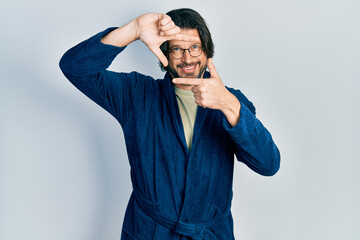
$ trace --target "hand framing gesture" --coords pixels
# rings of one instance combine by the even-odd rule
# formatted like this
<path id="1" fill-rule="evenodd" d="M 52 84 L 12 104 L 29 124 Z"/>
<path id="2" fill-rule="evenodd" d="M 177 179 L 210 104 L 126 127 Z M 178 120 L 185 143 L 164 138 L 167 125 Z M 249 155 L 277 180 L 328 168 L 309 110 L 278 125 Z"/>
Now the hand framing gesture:
<path id="1" fill-rule="evenodd" d="M 209 58 L 207 62 L 211 77 L 209 79 L 199 78 L 174 78 L 173 81 L 174 84 L 181 84 L 194 86 L 190 89 L 194 93 L 195 101 L 199 106 L 206 108 L 217 109 L 222 111 L 225 115 L 229 123 L 233 126 L 235 126 L 239 120 L 240 114 L 240 110 L 241 106 L 239 102 L 236 97 L 227 90 L 222 81 L 216 70 L 211 58 Z"/>
<path id="2" fill-rule="evenodd" d="M 165 67 L 168 65 L 168 61 L 166 57 L 160 49 L 160 45 L 164 42 L 169 40 L 192 41 L 199 41 L 199 38 L 180 34 L 180 28 L 175 25 L 175 24 L 168 15 L 160 13 L 148 13 L 138 17 L 129 23 L 111 32 L 103 37 L 101 41 L 105 44 L 115 45 L 116 46 L 121 47 L 125 46 L 138 39 L 145 43 L 146 45 L 155 55 L 162 63 Z"/>
<path id="3" fill-rule="evenodd" d="M 168 15 L 159 13 L 149 13 L 141 16 L 136 19 L 137 27 L 137 34 L 142 42 L 144 42 L 147 46 L 155 55 L 162 63 L 165 67 L 169 64 L 167 59 L 160 49 L 160 45 L 164 42 L 170 40 L 191 41 L 195 41 L 199 40 L 198 38 L 180 34 L 180 28 L 175 25 L 175 24 Z"/>

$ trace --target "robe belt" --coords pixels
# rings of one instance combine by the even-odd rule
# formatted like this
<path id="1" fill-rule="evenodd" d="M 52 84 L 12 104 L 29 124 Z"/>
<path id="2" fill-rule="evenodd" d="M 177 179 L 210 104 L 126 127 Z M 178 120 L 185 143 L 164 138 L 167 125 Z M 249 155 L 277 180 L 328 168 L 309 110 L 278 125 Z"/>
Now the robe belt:
<path id="1" fill-rule="evenodd" d="M 222 220 L 228 216 L 228 214 L 220 218 L 212 219 L 214 220 L 204 223 L 195 224 L 193 223 L 185 223 L 180 221 L 176 219 L 170 218 L 161 214 L 157 209 L 159 208 L 159 205 L 151 202 L 145 199 L 141 192 L 139 192 L 135 187 L 133 193 L 134 191 L 135 198 L 140 207 L 144 213 L 150 217 L 155 221 L 165 227 L 169 229 L 173 230 L 178 234 L 187 236 L 194 240 L 202 240 L 204 236 L 204 232 L 206 232 L 206 226 L 210 225 L 216 221 Z"/>

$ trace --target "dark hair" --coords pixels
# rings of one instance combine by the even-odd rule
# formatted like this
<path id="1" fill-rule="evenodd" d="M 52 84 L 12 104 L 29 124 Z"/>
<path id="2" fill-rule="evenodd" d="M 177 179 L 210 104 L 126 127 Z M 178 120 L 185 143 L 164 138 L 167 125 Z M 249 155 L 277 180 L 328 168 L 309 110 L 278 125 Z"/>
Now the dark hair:
<path id="1" fill-rule="evenodd" d="M 199 33 L 202 45 L 207 56 L 209 58 L 213 57 L 214 53 L 214 46 L 210 32 L 205 21 L 199 13 L 191 9 L 187 8 L 182 8 L 180 9 L 176 9 L 168 12 L 167 15 L 171 17 L 172 21 L 179 27 L 182 29 L 197 29 Z M 160 47 L 161 50 L 168 59 L 169 56 L 168 49 L 169 45 L 168 41 L 165 41 Z M 166 69 L 160 61 L 159 64 L 162 70 L 165 71 Z"/>

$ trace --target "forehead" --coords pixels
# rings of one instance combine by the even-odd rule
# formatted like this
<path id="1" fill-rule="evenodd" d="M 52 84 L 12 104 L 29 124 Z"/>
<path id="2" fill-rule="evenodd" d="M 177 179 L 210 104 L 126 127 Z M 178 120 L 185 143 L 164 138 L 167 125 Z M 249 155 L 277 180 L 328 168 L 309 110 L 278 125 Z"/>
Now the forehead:
<path id="1" fill-rule="evenodd" d="M 170 40 L 169 43 L 169 47 L 176 46 L 190 46 L 194 44 L 201 44 L 200 36 L 197 29 L 181 29 L 180 34 L 190 36 L 199 38 L 199 41 L 188 41 Z"/>

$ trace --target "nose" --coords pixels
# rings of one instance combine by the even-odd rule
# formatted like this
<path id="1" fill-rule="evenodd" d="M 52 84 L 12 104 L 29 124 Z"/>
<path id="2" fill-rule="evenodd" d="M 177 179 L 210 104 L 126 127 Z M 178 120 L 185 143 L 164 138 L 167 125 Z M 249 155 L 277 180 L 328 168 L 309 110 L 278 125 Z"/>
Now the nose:
<path id="1" fill-rule="evenodd" d="M 190 54 L 189 49 L 185 49 L 182 59 L 182 61 L 186 63 L 190 63 L 192 59 L 192 56 Z"/>

